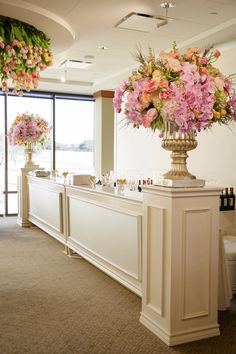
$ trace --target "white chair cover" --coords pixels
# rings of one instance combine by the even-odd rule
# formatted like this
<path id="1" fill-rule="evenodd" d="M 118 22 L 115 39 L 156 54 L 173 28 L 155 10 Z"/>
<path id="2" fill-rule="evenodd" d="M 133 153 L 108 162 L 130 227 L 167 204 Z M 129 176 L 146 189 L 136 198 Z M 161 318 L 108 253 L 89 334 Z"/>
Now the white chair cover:
<path id="1" fill-rule="evenodd" d="M 219 276 L 218 303 L 218 309 L 222 311 L 227 309 L 230 305 L 230 300 L 232 297 L 232 291 L 230 278 L 229 273 L 228 265 L 226 257 L 225 248 L 224 243 L 223 236 L 220 235 L 219 240 Z"/>

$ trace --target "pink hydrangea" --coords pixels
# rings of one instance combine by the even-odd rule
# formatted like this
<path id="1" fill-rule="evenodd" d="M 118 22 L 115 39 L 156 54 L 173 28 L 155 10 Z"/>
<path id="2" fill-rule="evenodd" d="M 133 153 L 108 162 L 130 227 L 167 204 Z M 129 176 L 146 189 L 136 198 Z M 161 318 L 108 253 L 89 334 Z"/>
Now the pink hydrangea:
<path id="1" fill-rule="evenodd" d="M 165 121 L 172 121 L 174 122 L 176 115 L 176 111 L 179 106 L 177 101 L 173 99 L 171 99 L 163 102 L 163 105 L 160 112 L 162 117 Z"/>

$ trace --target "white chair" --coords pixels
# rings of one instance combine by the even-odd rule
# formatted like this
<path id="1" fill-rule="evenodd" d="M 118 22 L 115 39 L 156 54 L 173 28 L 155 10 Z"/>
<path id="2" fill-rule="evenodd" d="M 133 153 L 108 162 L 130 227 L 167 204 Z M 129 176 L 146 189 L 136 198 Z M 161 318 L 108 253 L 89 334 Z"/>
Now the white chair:
<path id="1" fill-rule="evenodd" d="M 223 311 L 230 307 L 231 303 L 230 301 L 232 297 L 231 281 L 230 280 L 228 265 L 223 237 L 220 234 L 219 243 L 219 272 L 218 293 L 218 310 Z"/>
<path id="2" fill-rule="evenodd" d="M 235 294 L 236 292 L 236 236 L 230 235 L 226 235 L 224 236 L 223 236 L 225 252 L 228 265 L 229 273 L 232 289 L 232 293 Z"/>

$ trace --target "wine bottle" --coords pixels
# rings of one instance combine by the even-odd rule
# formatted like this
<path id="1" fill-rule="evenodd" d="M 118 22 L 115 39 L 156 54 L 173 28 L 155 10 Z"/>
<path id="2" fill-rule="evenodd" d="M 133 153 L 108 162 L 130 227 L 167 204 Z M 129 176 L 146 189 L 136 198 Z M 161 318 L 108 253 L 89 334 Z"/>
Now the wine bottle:
<path id="1" fill-rule="evenodd" d="M 141 184 L 141 180 L 139 180 L 138 185 L 138 191 L 141 192 L 142 191 Z"/>
<path id="2" fill-rule="evenodd" d="M 228 210 L 235 210 L 235 196 L 234 192 L 233 187 L 230 187 L 229 199 Z"/>
<path id="3" fill-rule="evenodd" d="M 229 208 L 229 197 L 228 188 L 225 188 L 224 201 L 223 210 L 228 210 Z"/>
<path id="4" fill-rule="evenodd" d="M 222 190 L 222 194 L 220 196 L 220 211 L 223 211 L 224 209 L 224 197 L 225 197 L 223 192 Z"/>

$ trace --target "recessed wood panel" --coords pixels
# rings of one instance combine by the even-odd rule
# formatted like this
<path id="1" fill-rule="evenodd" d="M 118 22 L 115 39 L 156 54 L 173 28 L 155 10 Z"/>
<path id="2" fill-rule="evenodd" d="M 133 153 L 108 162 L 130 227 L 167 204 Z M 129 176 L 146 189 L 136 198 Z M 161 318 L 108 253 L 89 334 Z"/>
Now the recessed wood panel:
<path id="1" fill-rule="evenodd" d="M 164 258 L 164 215 L 165 209 L 153 206 L 147 206 L 147 223 L 148 227 L 147 234 L 147 257 L 148 261 L 147 268 L 147 305 L 156 313 L 161 316 L 163 315 L 163 286 Z"/>
<path id="2" fill-rule="evenodd" d="M 181 286 L 182 290 L 182 319 L 188 319 L 203 316 L 207 316 L 209 313 L 210 289 L 210 275 L 211 253 L 211 213 L 209 209 L 197 209 L 192 210 L 185 210 L 183 213 L 183 232 L 182 249 L 183 253 L 182 262 L 182 282 Z"/>
<path id="3" fill-rule="evenodd" d="M 73 197 L 68 197 L 69 211 L 69 238 L 112 265 L 136 279 L 141 280 L 141 215 L 120 210 L 115 210 L 89 202 L 83 201 Z"/>
<path id="4" fill-rule="evenodd" d="M 37 185 L 29 184 L 29 214 L 42 221 L 50 227 L 58 232 L 63 233 L 63 223 L 62 200 L 62 193 L 41 188 Z"/>

